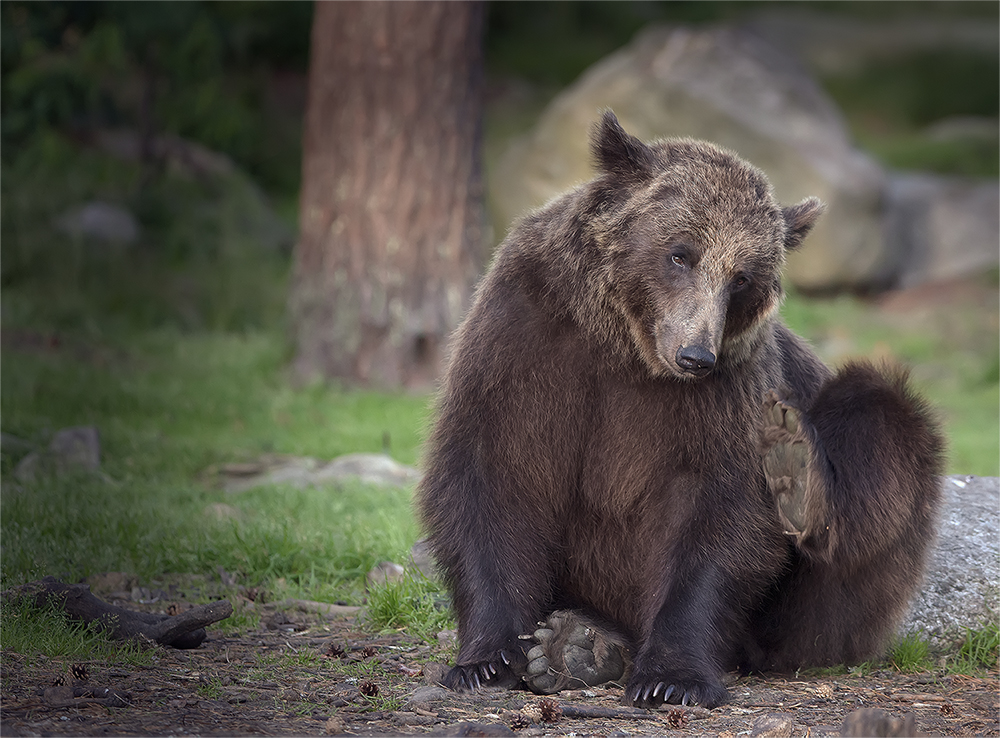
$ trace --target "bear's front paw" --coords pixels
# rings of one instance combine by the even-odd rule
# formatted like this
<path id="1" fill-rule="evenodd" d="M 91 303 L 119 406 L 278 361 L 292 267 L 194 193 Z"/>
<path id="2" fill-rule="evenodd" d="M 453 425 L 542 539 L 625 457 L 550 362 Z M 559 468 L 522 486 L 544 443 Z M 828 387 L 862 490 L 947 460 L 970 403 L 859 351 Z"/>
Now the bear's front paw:
<path id="1" fill-rule="evenodd" d="M 516 686 L 519 682 L 525 666 L 525 656 L 519 651 L 508 651 L 502 650 L 497 652 L 493 658 L 464 664 L 455 665 L 442 680 L 442 685 L 454 691 L 475 691 L 485 687 L 495 687 L 510 688 Z"/>
<path id="2" fill-rule="evenodd" d="M 630 681 L 625 692 L 625 703 L 641 708 L 654 709 L 665 703 L 669 704 L 696 705 L 710 709 L 722 704 L 728 697 L 728 692 L 720 681 L 701 678 L 683 677 L 671 673 L 653 674 L 636 673 Z"/>
<path id="3" fill-rule="evenodd" d="M 608 633 L 571 612 L 556 612 L 549 617 L 544 626 L 534 632 L 533 637 L 537 644 L 527 654 L 528 663 L 523 682 L 532 691 L 539 694 L 552 694 L 563 690 L 597 685 L 621 679 L 626 669 L 627 659 L 626 649 L 615 634 Z"/>
<path id="4" fill-rule="evenodd" d="M 786 533 L 795 536 L 797 541 L 824 530 L 825 499 L 820 481 L 812 471 L 810 463 L 811 442 L 803 426 L 799 411 L 780 400 L 772 391 L 765 400 L 762 436 L 762 447 L 764 451 L 763 466 L 769 488 L 776 501 L 780 518 Z"/>

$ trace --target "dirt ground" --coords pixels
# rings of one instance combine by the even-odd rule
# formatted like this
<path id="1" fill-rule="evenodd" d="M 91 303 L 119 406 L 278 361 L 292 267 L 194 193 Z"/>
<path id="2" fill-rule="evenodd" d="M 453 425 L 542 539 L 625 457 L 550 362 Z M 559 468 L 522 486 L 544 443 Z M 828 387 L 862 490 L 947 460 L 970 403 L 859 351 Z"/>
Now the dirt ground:
<path id="1" fill-rule="evenodd" d="M 138 667 L 89 662 L 77 664 L 0 650 L 0 731 L 5 736 L 54 735 L 524 735 L 624 736 L 628 735 L 809 736 L 840 735 L 844 719 L 861 708 L 880 708 L 889 720 L 856 724 L 854 734 L 910 735 L 912 726 L 922 735 L 1000 736 L 998 680 L 931 674 L 874 673 L 870 675 L 731 677 L 731 702 L 716 709 L 665 707 L 654 712 L 623 707 L 621 688 L 600 688 L 562 693 L 547 700 L 523 691 L 491 690 L 472 695 L 456 694 L 435 686 L 450 652 L 414 640 L 401 633 L 375 634 L 358 627 L 353 618 L 328 618 L 296 611 L 275 611 L 263 618 L 261 629 L 239 637 L 209 628 L 209 637 L 198 649 L 182 650 L 153 646 L 152 664 Z"/>

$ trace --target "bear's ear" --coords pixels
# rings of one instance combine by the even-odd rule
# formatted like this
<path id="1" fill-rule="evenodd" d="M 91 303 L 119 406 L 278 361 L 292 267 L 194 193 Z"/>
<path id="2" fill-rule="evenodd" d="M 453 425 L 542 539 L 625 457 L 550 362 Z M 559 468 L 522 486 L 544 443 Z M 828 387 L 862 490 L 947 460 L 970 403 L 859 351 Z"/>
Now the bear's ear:
<path id="1" fill-rule="evenodd" d="M 797 204 L 783 208 L 783 215 L 787 228 L 785 239 L 785 250 L 793 250 L 799 247 L 816 222 L 819 216 L 824 211 L 825 206 L 818 198 L 810 197 Z"/>
<path id="2" fill-rule="evenodd" d="M 612 110 L 606 110 L 595 128 L 592 138 L 592 153 L 599 169 L 604 172 L 615 175 L 627 180 L 644 180 L 651 176 L 654 164 L 654 155 L 651 149 L 637 138 L 625 132 Z"/>

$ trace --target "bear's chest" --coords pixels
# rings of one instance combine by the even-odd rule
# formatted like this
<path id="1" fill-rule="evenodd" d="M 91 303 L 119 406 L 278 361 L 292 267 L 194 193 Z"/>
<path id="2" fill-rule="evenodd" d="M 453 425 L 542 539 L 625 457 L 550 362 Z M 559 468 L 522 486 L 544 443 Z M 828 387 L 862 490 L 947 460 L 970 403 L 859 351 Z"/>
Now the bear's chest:
<path id="1" fill-rule="evenodd" d="M 584 503 L 610 513 L 624 515 L 637 510 L 644 514 L 665 507 L 689 506 L 706 497 L 723 497 L 740 507 L 740 498 L 759 499 L 759 488 L 763 480 L 756 439 L 759 431 L 759 403 L 755 401 L 756 391 L 717 382 L 690 383 L 656 382 L 637 384 L 608 382 L 597 395 L 592 409 L 589 435 L 579 480 L 579 492 Z"/>

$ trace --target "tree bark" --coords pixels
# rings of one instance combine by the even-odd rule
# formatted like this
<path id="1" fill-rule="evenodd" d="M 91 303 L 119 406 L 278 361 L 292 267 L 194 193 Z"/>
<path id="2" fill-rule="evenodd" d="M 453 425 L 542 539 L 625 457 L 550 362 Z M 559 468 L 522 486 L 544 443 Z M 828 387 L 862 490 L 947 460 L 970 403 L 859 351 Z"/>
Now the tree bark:
<path id="1" fill-rule="evenodd" d="M 300 205 L 300 237 L 296 246 L 289 307 L 296 346 L 294 369 L 300 379 L 339 378 L 368 385 L 416 387 L 429 385 L 438 374 L 447 337 L 466 309 L 483 259 L 481 174 L 478 155 L 481 105 L 483 6 L 472 2 L 322 2 L 315 5 L 303 150 L 303 182 Z"/>

